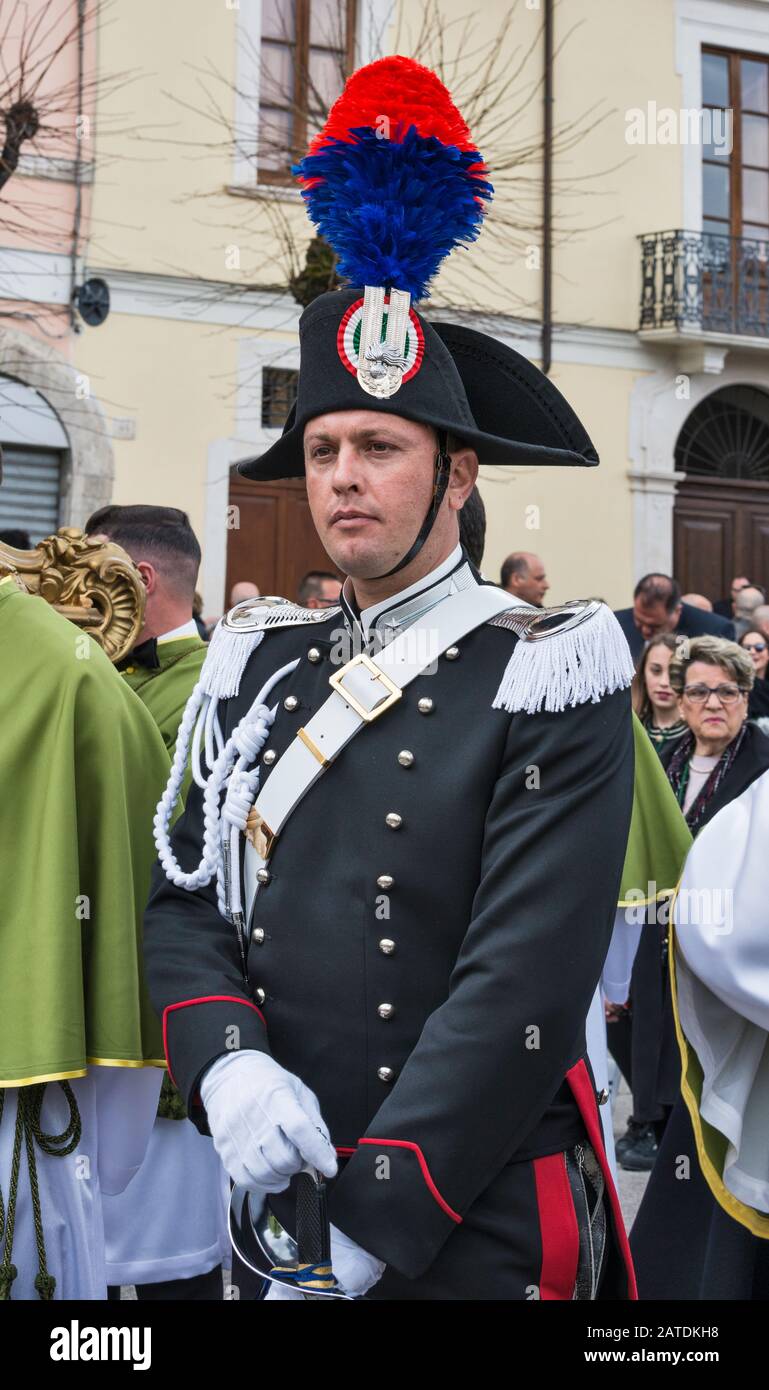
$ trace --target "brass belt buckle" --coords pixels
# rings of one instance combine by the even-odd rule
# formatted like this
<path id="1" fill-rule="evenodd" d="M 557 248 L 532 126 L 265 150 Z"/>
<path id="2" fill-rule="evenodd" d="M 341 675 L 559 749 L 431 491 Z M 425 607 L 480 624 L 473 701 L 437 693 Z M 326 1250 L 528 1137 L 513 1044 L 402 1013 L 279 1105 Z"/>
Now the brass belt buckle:
<path id="1" fill-rule="evenodd" d="M 402 689 L 375 664 L 364 652 L 353 658 L 329 678 L 329 683 L 365 722 L 372 722 L 393 705 L 402 695 Z M 356 697 L 346 690 L 342 684 L 345 676 L 352 668 L 362 665 L 367 669 L 374 680 L 379 681 L 389 693 L 385 699 L 373 709 L 369 710 L 362 706 Z"/>

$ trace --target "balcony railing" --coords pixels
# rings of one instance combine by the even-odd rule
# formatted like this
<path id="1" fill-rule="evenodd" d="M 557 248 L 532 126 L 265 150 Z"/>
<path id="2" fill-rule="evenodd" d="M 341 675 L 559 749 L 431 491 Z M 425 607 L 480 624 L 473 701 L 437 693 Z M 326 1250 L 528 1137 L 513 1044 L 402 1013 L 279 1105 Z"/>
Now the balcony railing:
<path id="1" fill-rule="evenodd" d="M 642 259 L 642 283 L 639 330 L 670 330 L 689 335 L 698 333 L 769 338 L 769 241 L 675 230 L 640 236 Z"/>

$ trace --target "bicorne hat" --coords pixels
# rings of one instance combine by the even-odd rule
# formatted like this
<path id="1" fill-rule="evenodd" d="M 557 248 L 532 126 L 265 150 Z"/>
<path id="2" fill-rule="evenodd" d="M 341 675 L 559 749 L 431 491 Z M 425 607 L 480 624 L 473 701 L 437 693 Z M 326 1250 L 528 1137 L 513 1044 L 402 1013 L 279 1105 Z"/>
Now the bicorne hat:
<path id="1" fill-rule="evenodd" d="M 309 420 L 333 412 L 370 408 L 430 425 L 438 431 L 435 486 L 431 509 L 416 540 L 423 544 L 445 493 L 450 465 L 445 442 L 449 434 L 474 447 L 483 465 L 597 465 L 597 453 L 574 411 L 547 377 L 523 356 L 490 335 L 459 324 L 431 322 L 413 306 L 427 298 L 429 284 L 448 252 L 477 238 L 492 191 L 487 168 L 446 88 L 434 73 L 405 57 L 382 58 L 353 74 L 307 154 L 296 167 L 311 220 L 336 253 L 339 273 L 353 287 L 323 294 L 306 309 L 299 322 L 300 362 L 297 397 L 281 437 L 267 451 L 238 465 L 243 476 L 263 481 L 304 475 L 303 434 Z M 413 546 L 396 570 L 417 553 Z"/>

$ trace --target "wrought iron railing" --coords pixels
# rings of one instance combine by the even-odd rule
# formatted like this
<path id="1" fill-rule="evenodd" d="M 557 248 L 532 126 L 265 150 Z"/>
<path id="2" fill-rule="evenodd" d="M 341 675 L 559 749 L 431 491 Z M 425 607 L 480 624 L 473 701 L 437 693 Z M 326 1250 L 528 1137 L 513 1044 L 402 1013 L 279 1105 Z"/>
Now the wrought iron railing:
<path id="1" fill-rule="evenodd" d="M 737 238 L 708 233 L 675 230 L 647 234 L 640 237 L 642 257 L 642 282 L 639 329 L 670 329 L 743 335 L 769 338 L 769 240 Z"/>

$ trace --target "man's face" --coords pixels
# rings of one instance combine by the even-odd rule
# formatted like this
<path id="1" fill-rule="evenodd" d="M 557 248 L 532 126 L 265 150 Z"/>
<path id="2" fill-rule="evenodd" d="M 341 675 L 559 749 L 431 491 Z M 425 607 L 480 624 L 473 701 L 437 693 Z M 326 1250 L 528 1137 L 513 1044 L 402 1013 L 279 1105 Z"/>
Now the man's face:
<path id="1" fill-rule="evenodd" d="M 517 581 L 515 593 L 529 603 L 540 607 L 543 603 L 544 597 L 550 586 L 547 580 L 543 562 L 537 557 L 533 557 L 529 562 L 527 571 L 522 575 L 515 576 Z"/>
<path id="2" fill-rule="evenodd" d="M 633 610 L 635 624 L 645 641 L 649 641 L 652 637 L 675 631 L 681 611 L 680 605 L 676 606 L 672 612 L 667 612 L 664 602 L 645 603 L 642 595 L 634 599 Z"/>
<path id="3" fill-rule="evenodd" d="M 743 576 L 733 578 L 731 585 L 731 597 L 733 604 L 739 592 L 749 586 L 749 581 L 747 577 Z"/>
<path id="4" fill-rule="evenodd" d="M 320 581 L 320 592 L 316 595 L 311 595 L 307 601 L 307 607 L 311 609 L 327 608 L 338 604 L 342 581 L 334 579 L 325 579 Z"/>
<path id="5" fill-rule="evenodd" d="M 372 578 L 390 570 L 409 548 L 428 509 L 432 493 L 436 441 L 434 432 L 424 425 L 374 411 L 358 410 L 331 413 L 308 422 L 304 437 L 306 485 L 313 520 L 324 547 L 339 569 L 356 578 Z"/>

